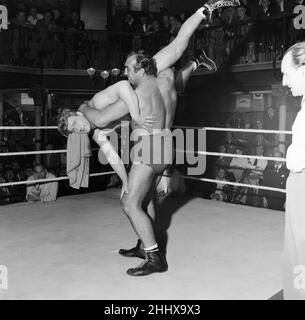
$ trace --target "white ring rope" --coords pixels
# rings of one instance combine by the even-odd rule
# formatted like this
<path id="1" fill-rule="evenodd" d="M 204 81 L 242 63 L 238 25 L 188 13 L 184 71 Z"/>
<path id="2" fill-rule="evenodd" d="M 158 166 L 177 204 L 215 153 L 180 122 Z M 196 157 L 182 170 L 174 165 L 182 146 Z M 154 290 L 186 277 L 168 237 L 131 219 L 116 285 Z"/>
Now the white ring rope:
<path id="1" fill-rule="evenodd" d="M 59 181 L 67 180 L 70 178 L 67 176 L 63 177 L 59 177 L 51 179 L 45 179 L 26 181 L 22 181 L 6 183 L 2 183 L 1 182 L 0 187 L 14 186 L 28 184 L 26 185 L 31 185 L 39 183 L 45 183 Z M 113 171 L 110 172 L 98 173 L 96 173 L 90 174 L 89 177 L 93 177 L 111 175 L 116 173 Z"/>
<path id="2" fill-rule="evenodd" d="M 259 133 L 280 134 L 284 134 L 291 135 L 292 131 L 269 130 L 249 129 L 226 128 L 211 127 L 207 127 L 179 126 L 173 126 L 173 128 L 188 129 L 193 129 L 211 131 L 232 132 L 240 132 Z M 0 130 L 37 130 L 35 129 L 42 130 L 56 130 L 59 128 L 56 126 L 23 126 L 25 127 L 17 126 L 12 126 L 14 127 L 6 126 L 0 126 Z"/>
<path id="3" fill-rule="evenodd" d="M 207 182 L 216 183 L 226 185 L 239 186 L 244 187 L 248 187 L 254 189 L 259 189 L 263 190 L 274 191 L 282 193 L 286 193 L 286 190 L 272 187 L 263 186 L 247 184 L 234 182 L 228 181 L 224 181 L 211 179 L 205 178 L 200 178 L 188 176 L 180 175 L 165 175 L 163 176 L 169 177 L 173 177 L 182 178 L 187 180 L 191 180 Z"/>
<path id="4" fill-rule="evenodd" d="M 233 182 L 229 181 L 223 181 L 205 178 L 200 178 L 181 175 L 162 175 L 166 177 L 175 177 L 183 179 L 207 182 L 228 185 L 244 187 L 263 190 L 273 191 L 282 193 L 286 193 L 286 190 L 277 188 Z M 234 132 L 268 133 L 273 134 L 293 134 L 289 131 L 261 130 L 251 129 L 218 128 L 210 127 L 193 127 L 175 126 L 172 128 L 189 129 L 193 129 L 211 131 Z M 262 159 L 281 162 L 286 162 L 285 158 L 266 157 L 262 156 L 248 155 L 242 155 L 225 153 L 221 153 L 201 151 L 191 151 L 179 150 L 175 150 L 180 153 L 188 153 L 204 155 L 217 156 L 253 159 Z M 45 179 L 28 181 L 24 181 L 5 183 L 1 183 L 0 187 L 3 187 L 19 185 L 28 185 L 58 181 L 69 180 L 68 176 L 64 177 L 59 177 L 52 179 Z M 47 150 L 45 151 L 14 152 L 6 153 L 0 153 L 0 157 L 9 156 L 27 155 L 48 154 L 53 154 L 66 153 L 68 150 Z M 32 130 L 41 129 L 45 130 L 52 129 L 57 130 L 58 126 L 40 127 L 16 127 L 0 126 L 0 130 Z M 91 175 L 88 176 L 93 177 L 116 174 L 113 170 L 110 172 L 89 174 Z M 91 149 L 95 151 L 100 149 Z"/>
<path id="5" fill-rule="evenodd" d="M 11 156 L 31 155 L 36 155 L 43 154 L 41 155 L 48 154 L 58 154 L 67 153 L 67 152 L 66 148 L 65 150 L 49 150 L 37 151 L 19 152 L 14 152 L 0 153 L 0 157 Z M 96 151 L 101 150 L 98 148 L 92 148 L 91 151 Z"/>
<path id="6" fill-rule="evenodd" d="M 218 156 L 228 157 L 237 158 L 256 159 L 260 159 L 273 161 L 282 162 L 286 162 L 286 159 L 284 158 L 273 157 L 269 157 L 250 155 L 242 155 L 226 153 L 209 152 L 203 151 L 186 151 L 178 149 L 175 151 L 181 153 L 197 154 L 201 155 Z"/>
<path id="7" fill-rule="evenodd" d="M 0 126 L 0 130 L 37 130 L 58 130 L 58 126 L 10 126 Z"/>
<path id="8" fill-rule="evenodd" d="M 188 129 L 194 129 L 210 131 L 230 132 L 240 132 L 259 133 L 279 134 L 283 134 L 292 135 L 292 131 L 286 131 L 274 130 L 270 130 L 250 129 L 245 129 L 229 128 L 225 128 L 209 127 L 205 127 L 179 126 L 173 126 L 173 128 Z"/>

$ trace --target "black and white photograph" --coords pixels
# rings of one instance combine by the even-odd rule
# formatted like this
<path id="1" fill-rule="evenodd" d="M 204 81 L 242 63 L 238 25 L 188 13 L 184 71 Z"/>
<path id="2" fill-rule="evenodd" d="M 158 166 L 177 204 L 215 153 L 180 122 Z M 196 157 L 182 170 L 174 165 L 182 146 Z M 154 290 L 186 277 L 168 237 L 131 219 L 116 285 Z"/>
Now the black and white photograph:
<path id="1" fill-rule="evenodd" d="M 188 315 L 200 318 L 205 314 L 203 301 L 264 301 L 305 300 L 305 0 L 124 0 L 0 0 L 0 300 L 104 301 L 105 307 L 100 309 L 101 315 L 131 317 Z"/>

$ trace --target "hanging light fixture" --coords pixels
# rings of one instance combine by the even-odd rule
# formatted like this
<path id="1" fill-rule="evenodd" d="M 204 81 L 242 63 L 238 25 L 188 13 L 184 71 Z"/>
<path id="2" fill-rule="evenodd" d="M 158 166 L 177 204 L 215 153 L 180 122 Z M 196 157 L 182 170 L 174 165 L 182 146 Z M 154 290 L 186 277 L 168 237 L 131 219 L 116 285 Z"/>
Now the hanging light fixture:
<path id="1" fill-rule="evenodd" d="M 88 74 L 90 78 L 93 78 L 96 73 L 96 69 L 91 67 L 87 69 L 87 74 Z"/>
<path id="2" fill-rule="evenodd" d="M 113 68 L 111 71 L 112 75 L 116 77 L 117 76 L 120 74 L 121 70 L 117 68 Z"/>
<path id="3" fill-rule="evenodd" d="M 105 80 L 109 78 L 110 74 L 108 70 L 103 70 L 102 72 L 101 70 L 100 76 Z"/>

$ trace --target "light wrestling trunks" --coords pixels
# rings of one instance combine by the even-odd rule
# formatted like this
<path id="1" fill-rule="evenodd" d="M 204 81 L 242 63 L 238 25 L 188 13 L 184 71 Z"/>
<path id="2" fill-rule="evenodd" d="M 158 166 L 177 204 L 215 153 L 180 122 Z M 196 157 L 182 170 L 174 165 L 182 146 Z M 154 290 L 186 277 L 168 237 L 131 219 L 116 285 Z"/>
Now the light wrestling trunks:
<path id="1" fill-rule="evenodd" d="M 136 138 L 131 138 L 134 142 L 133 146 L 131 150 L 131 160 L 133 164 L 143 164 L 148 166 L 152 168 L 155 174 L 159 174 L 164 172 L 167 168 L 173 164 L 174 154 L 172 134 L 170 130 L 167 129 L 163 130 L 158 130 L 151 134 L 141 135 Z"/>

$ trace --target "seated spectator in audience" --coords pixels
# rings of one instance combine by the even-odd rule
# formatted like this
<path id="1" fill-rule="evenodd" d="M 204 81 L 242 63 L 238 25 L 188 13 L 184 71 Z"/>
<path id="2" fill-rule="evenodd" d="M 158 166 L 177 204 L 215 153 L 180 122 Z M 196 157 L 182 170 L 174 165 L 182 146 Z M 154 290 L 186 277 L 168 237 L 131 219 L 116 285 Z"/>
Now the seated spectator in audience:
<path id="1" fill-rule="evenodd" d="M 229 168 L 230 162 L 231 164 L 232 159 L 231 157 L 223 156 L 219 156 L 216 161 L 216 163 L 217 167 L 226 169 Z M 218 152 L 222 154 L 228 153 L 225 145 L 220 145 L 218 148 Z"/>
<path id="2" fill-rule="evenodd" d="M 162 18 L 161 27 L 162 32 L 169 33 L 170 33 L 172 27 L 170 23 L 169 17 L 168 15 L 164 15 Z"/>
<path id="3" fill-rule="evenodd" d="M 57 27 L 53 19 L 53 15 L 52 12 L 48 11 L 44 13 L 44 18 L 40 20 L 38 20 L 36 26 L 39 31 L 53 31 L 57 29 Z"/>
<path id="4" fill-rule="evenodd" d="M 25 178 L 21 169 L 20 163 L 16 161 L 14 161 L 11 163 L 11 167 L 13 171 L 14 176 L 14 180 L 17 181 L 24 181 Z"/>
<path id="5" fill-rule="evenodd" d="M 13 27 L 31 27 L 31 25 L 29 21 L 27 21 L 26 16 L 26 12 L 24 11 L 18 11 L 16 15 L 11 22 Z"/>
<path id="6" fill-rule="evenodd" d="M 236 193 L 236 195 L 233 201 L 235 203 L 247 205 L 257 207 L 263 207 L 263 199 L 260 194 L 260 190 L 254 187 L 253 188 L 249 187 L 240 187 Z M 249 184 L 255 186 L 255 185 L 259 185 L 259 177 L 253 174 L 248 175 L 250 176 L 245 177 L 243 181 L 245 184 Z"/>
<path id="7" fill-rule="evenodd" d="M 24 199 L 24 194 L 25 194 L 23 186 L 18 186 L 12 185 L 14 186 L 8 186 L 7 188 L 9 191 L 9 199 L 10 203 L 22 202 Z M 5 174 L 5 178 L 6 182 L 16 182 L 18 181 L 17 177 L 15 177 L 13 169 L 7 168 Z"/>
<path id="8" fill-rule="evenodd" d="M 160 25 L 159 21 L 155 19 L 156 20 L 153 20 L 151 25 L 148 26 L 147 34 L 150 35 L 148 34 L 156 35 L 162 33 L 161 28 L 160 30 Z"/>
<path id="9" fill-rule="evenodd" d="M 215 189 L 213 193 L 210 196 L 212 200 L 222 201 L 226 202 L 230 202 L 232 198 L 232 186 L 219 183 L 216 183 L 215 185 Z M 226 170 L 224 169 L 219 169 L 216 174 L 215 179 L 219 181 L 228 181 L 230 180 L 226 179 Z"/>
<path id="10" fill-rule="evenodd" d="M 250 174 L 258 176 L 259 179 L 263 179 L 264 175 L 264 172 L 268 164 L 268 160 L 264 159 L 252 159 L 249 161 L 253 164 L 254 168 L 250 170 Z M 257 146 L 256 149 L 256 153 L 254 153 L 260 157 L 264 156 L 264 150 L 263 146 Z"/>
<path id="11" fill-rule="evenodd" d="M 46 154 L 42 157 L 44 157 L 44 161 L 43 161 L 45 169 L 47 170 L 51 173 L 55 175 L 56 175 L 59 173 L 60 169 L 60 161 L 59 154 L 54 154 Z M 47 144 L 46 146 L 46 150 L 53 150 L 53 145 L 51 144 Z"/>
<path id="12" fill-rule="evenodd" d="M 27 20 L 34 28 L 37 24 L 38 20 L 44 19 L 43 18 L 44 16 L 42 14 L 38 13 L 37 9 L 35 7 L 31 7 L 30 10 L 30 14 L 27 19 Z"/>
<path id="13" fill-rule="evenodd" d="M 137 27 L 136 21 L 131 12 L 128 12 L 125 17 L 123 25 L 123 32 L 132 33 L 136 31 Z"/>
<path id="14" fill-rule="evenodd" d="M 263 180 L 262 185 L 276 188 L 285 189 L 286 187 L 286 182 L 289 175 L 289 172 L 284 162 L 270 161 L 265 171 Z M 273 191 L 264 190 L 262 193 L 264 197 L 263 202 L 265 208 L 282 211 L 284 210 L 285 198 L 285 194 Z M 279 158 L 283 158 L 283 154 L 278 151 L 274 151 L 273 156 Z"/>
<path id="15" fill-rule="evenodd" d="M 246 158 L 234 157 L 231 162 L 230 164 L 230 168 L 228 171 L 233 173 L 236 182 L 240 182 L 244 178 L 245 170 L 248 169 L 255 169 L 255 166 L 251 163 L 250 159 Z M 236 154 L 241 155 L 243 154 L 243 150 L 241 147 L 237 147 L 235 151 Z"/>
<path id="16" fill-rule="evenodd" d="M 37 202 L 35 201 L 45 202 L 56 201 L 57 197 L 58 187 L 58 181 L 53 181 L 55 182 L 39 183 L 27 185 L 26 192 L 26 200 L 29 202 Z M 34 168 L 34 174 L 27 179 L 27 181 L 32 181 L 44 179 L 53 179 L 56 177 L 47 171 L 42 165 L 36 165 Z"/>
<path id="17" fill-rule="evenodd" d="M 140 22 L 137 27 L 137 30 L 136 31 L 143 34 L 146 34 L 148 30 L 149 26 L 148 22 L 148 18 L 146 14 L 142 14 L 140 17 Z"/>
<path id="18" fill-rule="evenodd" d="M 187 20 L 188 16 L 186 12 L 180 12 L 179 15 L 179 19 L 182 25 L 186 20 Z"/>
<path id="19" fill-rule="evenodd" d="M 10 203 L 9 191 L 8 187 L 0 187 L 0 205 L 5 205 Z M 0 184 L 6 183 L 7 182 L 4 178 L 1 172 L 0 175 Z"/>
<path id="20" fill-rule="evenodd" d="M 85 29 L 85 25 L 84 21 L 80 19 L 79 13 L 76 11 L 72 11 L 71 16 L 71 20 L 67 23 L 66 27 L 69 31 L 70 30 L 80 31 Z"/>
<path id="21" fill-rule="evenodd" d="M 178 19 L 178 17 L 174 15 L 170 15 L 169 17 L 170 27 L 171 25 L 170 32 L 169 30 L 170 35 L 177 35 L 181 27 L 181 23 Z"/>

